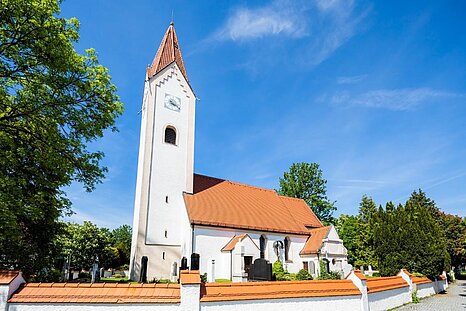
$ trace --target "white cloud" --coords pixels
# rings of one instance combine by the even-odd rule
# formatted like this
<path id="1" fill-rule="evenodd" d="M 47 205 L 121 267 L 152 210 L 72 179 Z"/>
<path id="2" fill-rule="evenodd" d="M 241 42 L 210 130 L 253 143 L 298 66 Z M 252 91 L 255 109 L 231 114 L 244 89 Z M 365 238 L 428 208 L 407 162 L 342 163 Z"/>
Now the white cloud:
<path id="1" fill-rule="evenodd" d="M 342 76 L 337 78 L 337 84 L 355 84 L 360 82 L 364 80 L 367 76 L 366 74 L 362 74 L 364 75 L 346 76 Z"/>
<path id="2" fill-rule="evenodd" d="M 245 7 L 234 9 L 224 25 L 214 34 L 214 38 L 218 40 L 230 40 L 237 41 L 253 39 L 276 35 L 282 35 L 292 37 L 301 37 L 305 35 L 305 24 L 300 13 L 292 2 L 282 1 L 275 1 L 268 5 L 252 9 Z"/>
<path id="3" fill-rule="evenodd" d="M 383 108 L 398 111 L 403 111 L 412 110 L 423 104 L 436 100 L 464 96 L 463 94 L 452 93 L 428 88 L 416 88 L 414 89 L 396 89 L 390 90 L 384 89 L 371 91 L 353 96 L 346 93 L 342 93 L 331 96 L 325 96 L 321 98 L 322 101 L 326 101 L 333 105 L 354 106 L 358 106 L 376 108 Z"/>
<path id="4" fill-rule="evenodd" d="M 275 0 L 260 7 L 251 8 L 244 6 L 232 10 L 223 25 L 206 40 L 229 41 L 237 42 L 250 41 L 261 38 L 268 38 L 281 36 L 301 40 L 293 48 L 296 52 L 292 56 L 299 63 L 314 66 L 319 64 L 325 60 L 334 52 L 356 34 L 360 23 L 367 14 L 369 9 L 360 10 L 356 5 L 354 0 L 316 0 L 312 1 L 298 0 Z M 260 58 L 271 57 L 268 55 L 264 55 Z"/>

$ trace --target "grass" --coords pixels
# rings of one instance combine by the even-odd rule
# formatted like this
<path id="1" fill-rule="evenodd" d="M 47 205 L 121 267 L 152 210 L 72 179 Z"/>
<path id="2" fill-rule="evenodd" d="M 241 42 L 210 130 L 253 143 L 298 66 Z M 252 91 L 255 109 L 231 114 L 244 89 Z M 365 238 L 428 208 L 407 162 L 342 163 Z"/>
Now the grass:
<path id="1" fill-rule="evenodd" d="M 229 283 L 232 281 L 229 279 L 224 279 L 218 278 L 220 279 L 215 279 L 215 282 L 218 283 Z"/>
<path id="2" fill-rule="evenodd" d="M 129 279 L 125 277 L 115 278 L 111 277 L 109 278 L 101 278 L 100 280 L 101 282 L 110 283 L 130 283 Z M 136 283 L 138 282 L 130 282 L 132 283 Z"/>

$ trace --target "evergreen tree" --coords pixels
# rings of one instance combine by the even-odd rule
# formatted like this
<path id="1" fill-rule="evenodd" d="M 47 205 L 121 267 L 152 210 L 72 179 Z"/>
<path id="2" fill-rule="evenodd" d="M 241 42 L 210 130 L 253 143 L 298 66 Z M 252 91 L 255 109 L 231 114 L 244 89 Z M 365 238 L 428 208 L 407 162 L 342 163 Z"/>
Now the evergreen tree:
<path id="1" fill-rule="evenodd" d="M 358 217 L 359 221 L 359 233 L 357 241 L 357 247 L 356 256 L 357 260 L 355 262 L 356 267 L 361 265 L 366 267 L 370 265 L 377 268 L 377 261 L 375 255 L 374 245 L 373 238 L 372 219 L 374 215 L 377 211 L 377 207 L 372 198 L 364 195 L 361 200 Z"/>

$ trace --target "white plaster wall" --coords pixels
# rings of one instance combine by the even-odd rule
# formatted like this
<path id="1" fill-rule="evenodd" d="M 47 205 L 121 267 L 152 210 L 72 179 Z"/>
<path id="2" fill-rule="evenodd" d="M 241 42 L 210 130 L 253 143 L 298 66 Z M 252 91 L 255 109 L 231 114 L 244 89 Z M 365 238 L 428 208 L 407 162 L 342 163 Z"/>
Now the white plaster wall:
<path id="1" fill-rule="evenodd" d="M 214 302 L 201 302 L 201 311 L 243 311 L 247 310 L 262 311 L 300 310 L 327 310 L 331 311 L 340 310 L 360 310 L 360 296 L 339 296 L 335 297 L 317 297 L 305 298 L 283 299 L 253 300 L 236 301 Z"/>
<path id="2" fill-rule="evenodd" d="M 420 284 L 416 285 L 417 291 L 416 295 L 418 296 L 416 297 L 422 298 L 433 295 L 436 293 L 435 290 L 435 282 L 431 282 L 431 283 Z"/>
<path id="3" fill-rule="evenodd" d="M 439 293 L 447 290 L 448 286 L 448 283 L 446 279 L 444 280 L 439 280 L 435 282 L 435 289 L 436 293 Z"/>
<path id="4" fill-rule="evenodd" d="M 291 273 L 295 273 L 303 268 L 303 261 L 310 260 L 301 258 L 299 253 L 304 246 L 307 236 L 294 236 L 282 234 L 278 234 L 255 232 L 251 232 L 239 230 L 219 229 L 203 227 L 195 227 L 194 232 L 194 243 L 193 250 L 201 255 L 200 261 L 200 266 L 201 274 L 208 273 L 208 261 L 214 259 L 216 264 L 215 269 L 215 278 L 222 278 L 231 279 L 231 257 L 230 252 L 221 252 L 221 249 L 230 241 L 233 236 L 247 233 L 258 247 L 260 246 L 260 235 L 265 234 L 267 238 L 267 244 L 265 257 L 272 263 L 276 261 L 277 257 L 273 248 L 273 243 L 278 240 L 283 241 L 287 235 L 291 241 L 289 255 L 290 261 L 284 264 L 287 270 Z M 283 261 L 283 254 L 281 254 L 282 258 Z"/>
<path id="5" fill-rule="evenodd" d="M 0 285 L 0 311 L 7 310 L 7 303 L 9 290 L 9 286 L 7 285 L 2 285 L 4 284 Z"/>
<path id="6" fill-rule="evenodd" d="M 194 120 L 195 101 L 194 96 L 185 82 L 175 62 L 159 74 L 155 79 L 151 80 L 151 86 L 154 95 L 155 115 L 151 164 L 151 168 L 148 218 L 147 223 L 146 244 L 176 245 L 181 246 L 184 231 L 180 230 L 184 224 L 183 217 L 186 212 L 183 196 L 183 192 L 192 192 L 192 182 L 193 176 L 192 155 L 194 143 L 194 127 Z M 166 93 L 181 98 L 181 108 L 179 112 L 168 109 L 164 106 Z M 167 126 L 173 126 L 176 130 L 177 146 L 164 142 L 164 134 Z M 168 203 L 165 202 L 168 195 Z M 167 230 L 167 237 L 164 236 Z"/>
<path id="7" fill-rule="evenodd" d="M 195 97 L 187 82 L 181 73 L 177 65 L 173 63 L 155 76 L 145 83 L 141 125 L 141 131 L 133 226 L 132 248 L 130 268 L 130 275 L 133 280 L 139 280 L 141 256 L 149 256 L 148 279 L 159 278 L 170 278 L 171 266 L 174 261 L 179 264 L 182 254 L 188 257 L 191 252 L 191 230 L 183 197 L 183 192 L 192 192 L 194 151 Z M 170 94 L 181 99 L 181 111 L 177 112 L 164 108 L 165 94 Z M 174 126 L 177 131 L 177 146 L 169 145 L 164 142 L 164 134 L 166 126 Z M 168 204 L 165 200 L 168 195 Z M 165 252 L 165 261 L 162 257 Z"/>
<path id="8" fill-rule="evenodd" d="M 198 284 L 185 284 L 181 286 L 181 301 L 180 310 L 183 311 L 197 311 L 199 310 L 200 300 L 199 302 L 200 296 L 200 285 Z"/>
<path id="9" fill-rule="evenodd" d="M 370 309 L 370 311 L 384 310 L 391 309 L 404 304 L 411 302 L 411 294 L 407 285 L 406 287 L 377 292 L 368 294 L 368 298 Z"/>
<path id="10" fill-rule="evenodd" d="M 52 304 L 34 304 L 30 303 L 26 304 L 14 303 L 10 303 L 8 311 L 41 311 L 45 310 L 50 311 L 120 311 L 151 311 L 155 310 L 160 311 L 180 311 L 180 304 L 75 304 L 71 303 L 61 304 L 56 303 Z"/>

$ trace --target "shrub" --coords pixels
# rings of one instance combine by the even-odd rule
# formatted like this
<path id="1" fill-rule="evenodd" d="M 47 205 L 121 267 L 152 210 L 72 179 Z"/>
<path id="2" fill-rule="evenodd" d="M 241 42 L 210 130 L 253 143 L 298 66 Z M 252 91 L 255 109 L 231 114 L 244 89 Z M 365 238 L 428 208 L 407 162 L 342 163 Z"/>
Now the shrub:
<path id="1" fill-rule="evenodd" d="M 30 282 L 44 282 L 48 283 L 55 282 L 62 282 L 63 280 L 63 275 L 60 271 L 55 269 L 50 269 L 52 270 L 45 270 L 38 273 L 38 274 L 31 278 Z"/>
<path id="2" fill-rule="evenodd" d="M 78 278 L 81 279 L 91 279 L 91 275 L 88 273 L 84 272 L 80 272 L 78 275 Z"/>
<path id="3" fill-rule="evenodd" d="M 417 290 L 414 290 L 412 293 L 412 302 L 415 303 L 419 303 L 420 301 L 419 297 L 417 295 Z"/>
<path id="4" fill-rule="evenodd" d="M 303 269 L 301 269 L 296 275 L 296 280 L 312 280 L 312 276 L 307 270 Z"/>
<path id="5" fill-rule="evenodd" d="M 205 274 L 200 275 L 201 281 L 202 283 L 206 283 L 207 281 L 207 273 L 203 273 Z"/>

